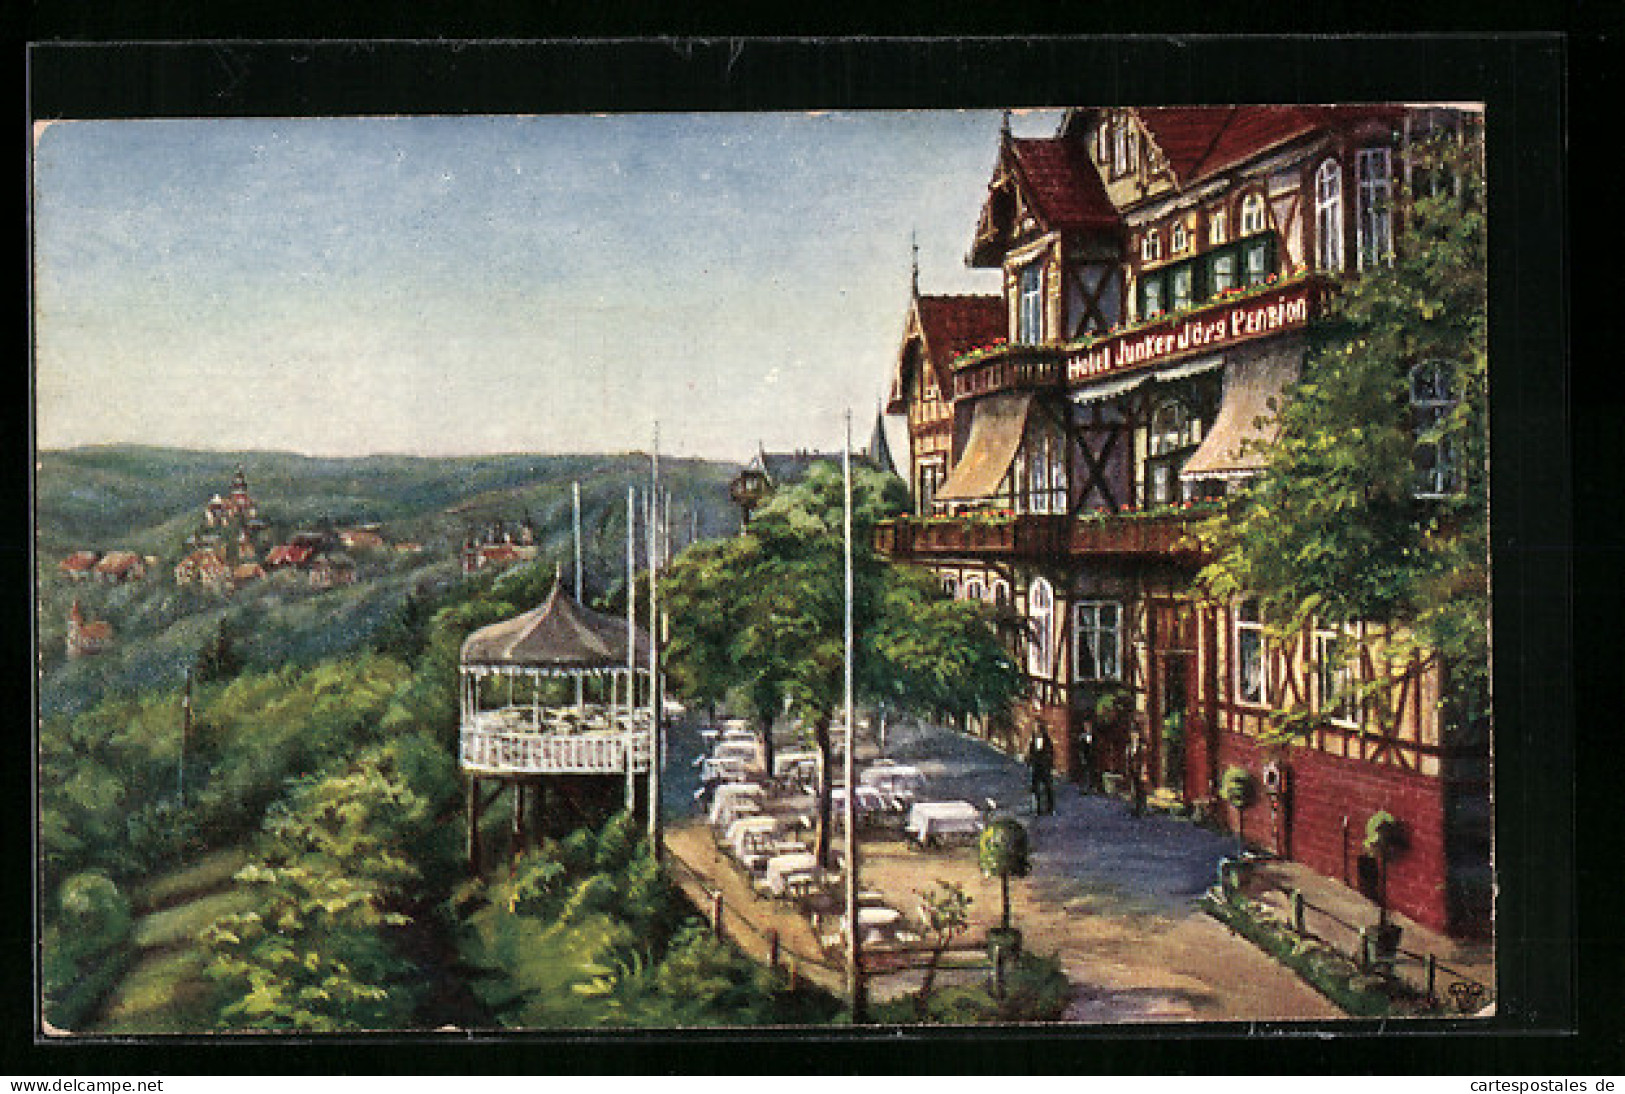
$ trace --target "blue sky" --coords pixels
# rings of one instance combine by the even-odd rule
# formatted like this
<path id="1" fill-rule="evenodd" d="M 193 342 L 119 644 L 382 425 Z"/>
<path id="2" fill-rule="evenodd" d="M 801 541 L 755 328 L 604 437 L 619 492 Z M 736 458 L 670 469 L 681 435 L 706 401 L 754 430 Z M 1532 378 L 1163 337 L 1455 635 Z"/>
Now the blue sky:
<path id="1" fill-rule="evenodd" d="M 997 275 L 963 266 L 997 147 L 998 112 L 928 112 L 63 122 L 36 133 L 35 187 L 36 442 L 44 448 L 119 441 L 234 450 L 272 448 L 326 455 L 647 450 L 657 419 L 666 453 L 738 459 L 766 447 L 836 447 L 848 405 L 859 442 L 866 438 L 896 350 L 909 294 L 910 230 L 918 231 L 924 292 L 997 292 Z M 1016 115 L 1017 134 L 1053 133 L 1057 114 Z"/>

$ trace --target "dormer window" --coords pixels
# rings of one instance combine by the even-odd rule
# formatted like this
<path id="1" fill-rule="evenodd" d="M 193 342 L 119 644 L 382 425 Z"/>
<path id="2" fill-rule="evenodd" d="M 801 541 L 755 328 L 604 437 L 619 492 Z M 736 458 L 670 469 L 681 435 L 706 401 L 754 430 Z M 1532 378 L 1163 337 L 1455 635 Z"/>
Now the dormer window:
<path id="1" fill-rule="evenodd" d="M 1171 252 L 1175 254 L 1182 253 L 1188 249 L 1190 242 L 1188 232 L 1185 223 L 1181 221 L 1174 224 L 1171 231 Z"/>
<path id="2" fill-rule="evenodd" d="M 1243 200 L 1241 211 L 1241 235 L 1245 236 L 1265 230 L 1266 225 L 1265 204 L 1263 196 L 1256 191 L 1247 195 Z"/>
<path id="3" fill-rule="evenodd" d="M 1112 180 L 1133 173 L 1138 167 L 1139 151 L 1138 134 L 1131 119 L 1125 114 L 1116 114 L 1100 130 L 1097 156 L 1107 168 L 1107 173 Z"/>
<path id="4" fill-rule="evenodd" d="M 1221 208 L 1212 212 L 1209 219 L 1209 246 L 1223 245 L 1227 239 L 1227 215 L 1225 210 Z"/>

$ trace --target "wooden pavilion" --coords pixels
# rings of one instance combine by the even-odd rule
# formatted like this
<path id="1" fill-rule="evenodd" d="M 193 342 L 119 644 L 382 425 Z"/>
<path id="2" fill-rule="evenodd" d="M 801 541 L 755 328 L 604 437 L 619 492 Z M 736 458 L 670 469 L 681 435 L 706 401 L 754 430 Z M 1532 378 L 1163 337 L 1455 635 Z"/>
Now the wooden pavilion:
<path id="1" fill-rule="evenodd" d="M 609 779 L 623 778 L 626 808 L 636 809 L 638 774 L 652 775 L 653 739 L 647 668 L 648 636 L 629 619 L 620 620 L 588 610 L 564 590 L 558 578 L 545 602 L 530 611 L 476 630 L 463 643 L 460 658 L 460 763 L 466 779 L 467 849 L 470 871 L 478 872 L 480 819 L 506 788 L 513 788 L 513 847 L 517 851 L 537 828 L 536 815 L 552 792 L 568 803 L 602 793 Z M 575 681 L 574 700 L 561 704 L 544 695 L 544 686 L 561 679 Z"/>

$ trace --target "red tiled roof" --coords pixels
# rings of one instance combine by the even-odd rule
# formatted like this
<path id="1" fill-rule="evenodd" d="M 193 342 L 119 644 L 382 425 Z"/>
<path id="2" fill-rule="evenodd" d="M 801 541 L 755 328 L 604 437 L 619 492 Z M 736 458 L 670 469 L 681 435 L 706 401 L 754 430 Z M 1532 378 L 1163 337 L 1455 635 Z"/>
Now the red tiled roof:
<path id="1" fill-rule="evenodd" d="M 267 566 L 296 565 L 303 564 L 313 552 L 313 547 L 298 545 L 278 545 L 271 548 L 266 557 L 265 563 Z"/>
<path id="2" fill-rule="evenodd" d="M 1099 176 L 1078 141 L 1067 137 L 1048 138 L 1011 138 L 1010 145 L 1018 172 L 1025 183 L 1027 194 L 1049 229 L 1109 230 L 1120 226 L 1120 217 L 1107 196 Z"/>
<path id="3" fill-rule="evenodd" d="M 66 572 L 81 572 L 91 570 L 97 563 L 98 557 L 95 551 L 76 551 L 64 558 L 59 564 L 59 568 Z"/>
<path id="4" fill-rule="evenodd" d="M 951 391 L 950 363 L 957 355 L 990 344 L 1007 336 L 1007 321 L 1004 300 L 998 295 L 934 295 L 916 297 L 909 324 L 910 333 L 918 326 L 925 348 L 926 358 L 935 372 L 939 388 L 946 393 Z M 903 375 L 908 358 L 906 354 L 899 358 L 886 408 L 887 413 L 903 413 L 909 377 Z"/>
<path id="5" fill-rule="evenodd" d="M 1346 124 L 1366 118 L 1398 118 L 1403 108 L 1385 105 L 1357 106 L 1202 106 L 1137 108 L 1136 113 L 1166 158 L 1181 186 L 1221 171 L 1294 138 L 1340 123 Z"/>
<path id="6" fill-rule="evenodd" d="M 129 551 L 111 551 L 95 566 L 98 573 L 117 575 L 122 574 L 141 564 L 141 556 Z"/>
<path id="7" fill-rule="evenodd" d="M 110 639 L 112 635 L 112 628 L 110 623 L 105 621 L 95 621 L 83 624 L 79 630 L 81 641 L 104 641 Z"/>
<path id="8" fill-rule="evenodd" d="M 1007 336 L 1007 311 L 1002 297 L 995 295 L 943 295 L 918 297 L 920 323 L 930 359 L 941 375 L 946 377 L 948 365 L 954 358 L 970 350 L 988 345 Z"/>

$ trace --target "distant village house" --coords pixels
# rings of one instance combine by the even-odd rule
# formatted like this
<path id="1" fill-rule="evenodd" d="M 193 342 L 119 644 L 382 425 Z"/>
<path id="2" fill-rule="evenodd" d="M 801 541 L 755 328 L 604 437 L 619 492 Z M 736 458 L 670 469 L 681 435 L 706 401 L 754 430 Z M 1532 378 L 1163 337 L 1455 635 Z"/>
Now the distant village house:
<path id="1" fill-rule="evenodd" d="M 86 621 L 80 601 L 76 598 L 72 604 L 68 619 L 68 629 L 65 641 L 67 656 L 71 658 L 101 653 L 112 643 L 113 635 L 111 624 L 105 621 Z"/>

